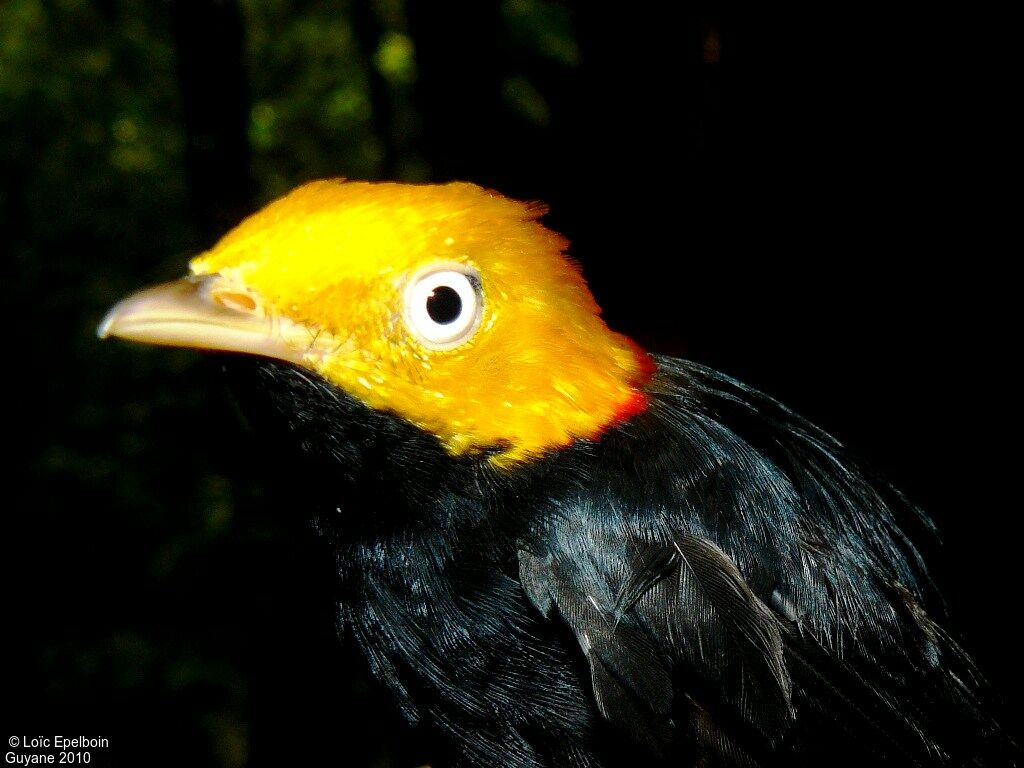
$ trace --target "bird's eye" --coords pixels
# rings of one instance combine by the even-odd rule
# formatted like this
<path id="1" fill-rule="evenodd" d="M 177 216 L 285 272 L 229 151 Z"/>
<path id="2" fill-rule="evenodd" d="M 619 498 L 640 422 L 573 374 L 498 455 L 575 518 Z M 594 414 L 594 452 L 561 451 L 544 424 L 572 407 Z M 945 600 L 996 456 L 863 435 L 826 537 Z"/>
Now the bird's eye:
<path id="1" fill-rule="evenodd" d="M 412 281 L 406 293 L 406 320 L 410 328 L 427 346 L 437 349 L 450 349 L 466 341 L 476 331 L 481 312 L 481 301 L 479 289 L 479 279 L 476 274 L 449 269 L 443 269 L 425 274 Z"/>

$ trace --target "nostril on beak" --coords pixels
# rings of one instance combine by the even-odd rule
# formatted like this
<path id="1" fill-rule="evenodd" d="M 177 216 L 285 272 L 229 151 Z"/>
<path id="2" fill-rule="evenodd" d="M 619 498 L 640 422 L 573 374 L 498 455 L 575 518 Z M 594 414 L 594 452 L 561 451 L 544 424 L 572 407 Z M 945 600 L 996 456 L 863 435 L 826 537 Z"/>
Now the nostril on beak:
<path id="1" fill-rule="evenodd" d="M 211 298 L 220 305 L 230 309 L 242 311 L 253 312 L 257 310 L 257 303 L 252 297 L 244 293 L 229 291 L 216 291 L 212 293 Z"/>

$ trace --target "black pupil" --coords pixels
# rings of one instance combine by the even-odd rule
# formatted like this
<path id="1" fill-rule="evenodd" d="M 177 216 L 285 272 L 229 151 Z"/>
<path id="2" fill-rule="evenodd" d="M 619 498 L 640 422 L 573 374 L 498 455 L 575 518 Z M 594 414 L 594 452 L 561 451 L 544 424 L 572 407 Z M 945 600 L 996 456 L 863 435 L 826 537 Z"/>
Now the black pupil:
<path id="1" fill-rule="evenodd" d="M 442 325 L 447 325 L 458 319 L 462 311 L 462 301 L 457 291 L 451 287 L 442 285 L 435 288 L 427 300 L 426 308 L 428 314 L 433 321 Z"/>

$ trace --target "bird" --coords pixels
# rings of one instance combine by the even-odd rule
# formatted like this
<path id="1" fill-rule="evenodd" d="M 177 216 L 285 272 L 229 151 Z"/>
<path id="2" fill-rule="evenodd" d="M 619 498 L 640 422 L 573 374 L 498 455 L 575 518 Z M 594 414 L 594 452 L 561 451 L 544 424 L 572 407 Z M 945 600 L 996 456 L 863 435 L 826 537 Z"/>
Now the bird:
<path id="1" fill-rule="evenodd" d="M 515 200 L 471 183 L 416 184 L 325 179 L 304 184 L 256 212 L 191 261 L 187 277 L 132 293 L 106 313 L 97 335 L 222 353 L 246 414 L 273 446 L 302 466 L 305 512 L 332 555 L 339 629 L 352 638 L 399 711 L 434 744 L 434 767 L 599 768 L 618 766 L 943 766 L 1016 764 L 1018 750 L 991 713 L 986 685 L 969 657 L 942 627 L 945 608 L 920 553 L 919 537 L 933 535 L 930 518 L 834 438 L 760 391 L 695 362 L 650 353 L 607 326 L 564 237 L 544 226 L 545 205 Z"/>

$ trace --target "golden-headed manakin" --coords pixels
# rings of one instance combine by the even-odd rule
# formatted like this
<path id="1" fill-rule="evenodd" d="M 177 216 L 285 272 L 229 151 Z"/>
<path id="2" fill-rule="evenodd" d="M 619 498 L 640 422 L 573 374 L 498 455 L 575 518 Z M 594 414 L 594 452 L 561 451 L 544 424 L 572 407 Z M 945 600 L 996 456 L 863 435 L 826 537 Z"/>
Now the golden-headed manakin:
<path id="1" fill-rule="evenodd" d="M 191 263 L 188 278 L 139 292 L 112 308 L 99 335 L 242 354 L 261 399 L 259 427 L 306 463 L 316 527 L 334 550 L 339 582 L 341 625 L 358 641 L 375 676 L 392 691 L 403 712 L 437 740 L 437 766 L 855 766 L 1011 765 L 1013 751 L 983 707 L 969 660 L 932 618 L 936 596 L 907 528 L 923 518 L 901 495 L 850 459 L 840 443 L 765 395 L 693 362 L 651 355 L 605 325 L 563 238 L 541 225 L 542 206 L 518 202 L 471 184 L 413 185 L 328 180 L 306 184 L 253 215 Z"/>

